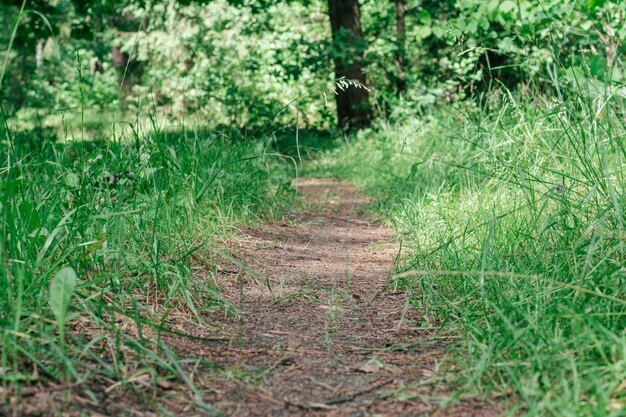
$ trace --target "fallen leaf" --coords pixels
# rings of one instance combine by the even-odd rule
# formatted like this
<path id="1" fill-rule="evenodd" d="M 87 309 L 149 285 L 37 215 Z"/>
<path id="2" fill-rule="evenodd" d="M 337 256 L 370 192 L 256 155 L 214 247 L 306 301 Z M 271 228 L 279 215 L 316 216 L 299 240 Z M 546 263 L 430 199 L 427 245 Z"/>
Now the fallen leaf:
<path id="1" fill-rule="evenodd" d="M 175 384 L 167 380 L 162 380 L 158 382 L 158 386 L 161 388 L 165 390 L 169 390 L 174 388 L 175 386 Z"/>
<path id="2" fill-rule="evenodd" d="M 361 372 L 366 373 L 376 373 L 383 369 L 384 368 L 384 364 L 378 360 L 376 359 L 372 359 L 357 369 Z"/>

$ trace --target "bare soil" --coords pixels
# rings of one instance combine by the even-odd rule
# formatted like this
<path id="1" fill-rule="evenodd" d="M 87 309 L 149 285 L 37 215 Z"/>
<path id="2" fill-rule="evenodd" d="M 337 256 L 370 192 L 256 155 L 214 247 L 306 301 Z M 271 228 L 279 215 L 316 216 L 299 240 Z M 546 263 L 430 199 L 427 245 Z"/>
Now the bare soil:
<path id="1" fill-rule="evenodd" d="M 293 183 L 301 195 L 300 208 L 293 213 L 289 222 L 265 224 L 259 227 L 243 230 L 241 237 L 228 245 L 229 252 L 256 273 L 254 277 L 237 268 L 224 272 L 232 276 L 224 286 L 224 296 L 238 307 L 240 317 L 234 318 L 214 317 L 212 321 L 222 325 L 219 333 L 232 339 L 230 346 L 220 346 L 208 353 L 208 359 L 249 372 L 255 383 L 241 383 L 242 376 L 221 382 L 206 400 L 230 416 L 414 416 L 419 415 L 490 416 L 499 414 L 496 406 L 474 400 L 448 401 L 451 393 L 437 370 L 445 349 L 454 339 L 438 335 L 408 303 L 405 293 L 387 287 L 398 245 L 394 243 L 391 231 L 363 213 L 368 200 L 350 183 L 326 179 L 299 179 Z"/>
<path id="2" fill-rule="evenodd" d="M 408 302 L 406 294 L 387 287 L 397 249 L 391 231 L 365 214 L 367 199 L 349 183 L 326 179 L 299 179 L 293 183 L 300 195 L 296 209 L 282 222 L 269 223 L 242 230 L 238 237 L 221 248 L 230 260 L 221 260 L 218 276 L 223 298 L 236 307 L 238 314 L 226 314 L 216 309 L 204 313 L 211 329 L 194 327 L 193 320 L 173 317 L 169 324 L 179 331 L 205 337 L 201 340 L 162 335 L 164 341 L 182 357 L 202 359 L 204 364 L 187 370 L 204 402 L 213 408 L 203 410 L 194 406 L 194 394 L 183 384 L 165 381 L 139 395 L 125 390 L 89 387 L 101 395 L 96 404 L 77 390 L 65 394 L 62 406 L 50 386 L 27 397 L 18 415 L 162 416 L 164 409 L 176 416 L 228 415 L 233 416 L 496 416 L 501 409 L 493 403 L 454 396 L 445 374 L 438 370 L 448 348 L 455 338 L 437 333 Z"/>

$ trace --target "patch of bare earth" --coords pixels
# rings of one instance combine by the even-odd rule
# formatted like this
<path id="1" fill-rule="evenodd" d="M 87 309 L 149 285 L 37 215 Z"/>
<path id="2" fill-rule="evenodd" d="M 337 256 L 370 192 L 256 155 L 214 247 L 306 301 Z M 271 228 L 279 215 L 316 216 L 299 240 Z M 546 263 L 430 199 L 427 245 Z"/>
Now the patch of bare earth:
<path id="1" fill-rule="evenodd" d="M 294 183 L 301 197 L 289 221 L 267 224 L 242 230 L 240 236 L 221 248 L 230 260 L 221 262 L 218 275 L 223 297 L 237 308 L 238 314 L 225 315 L 223 311 L 213 310 L 204 313 L 212 328 L 199 327 L 187 313 L 175 311 L 167 322 L 176 330 L 204 338 L 199 340 L 162 334 L 162 340 L 182 357 L 202 359 L 202 363 L 182 364 L 197 390 L 194 394 L 183 384 L 168 380 L 157 383 L 145 381 L 146 389 L 139 395 L 114 382 L 89 383 L 90 389 L 98 394 L 98 402 L 88 401 L 79 389 L 64 394 L 61 402 L 45 390 L 35 390 L 23 405 L 21 415 L 154 416 L 163 414 L 163 409 L 176 416 L 202 416 L 216 413 L 196 406 L 198 397 L 221 414 L 232 416 L 494 416 L 500 414 L 497 405 L 470 399 L 449 401 L 451 392 L 444 379 L 436 370 L 452 340 L 429 328 L 415 309 L 408 305 L 406 295 L 386 287 L 397 245 L 393 243 L 391 231 L 362 213 L 367 201 L 350 183 L 324 179 L 300 179 Z"/>
<path id="2" fill-rule="evenodd" d="M 437 386 L 435 370 L 450 340 L 427 328 L 415 310 L 407 305 L 406 294 L 386 289 L 397 245 L 393 244 L 391 231 L 362 214 L 367 200 L 351 184 L 327 179 L 300 179 L 294 183 L 302 197 L 302 206 L 288 223 L 272 223 L 245 230 L 240 238 L 229 244 L 227 248 L 233 256 L 256 273 L 235 268 L 229 271 L 223 295 L 239 308 L 239 317 L 225 318 L 216 315 L 211 321 L 221 324 L 219 334 L 231 338 L 230 345 L 216 344 L 213 349 L 205 350 L 207 358 L 232 369 L 232 378 L 214 382 L 214 389 L 205 400 L 230 416 L 285 416 L 289 415 L 326 416 L 413 416 L 427 414 L 462 416 L 490 416 L 499 414 L 497 406 L 464 399 L 449 407 L 442 407 L 450 393 L 445 386 Z M 193 343 L 180 353 L 192 356 L 197 348 Z"/>

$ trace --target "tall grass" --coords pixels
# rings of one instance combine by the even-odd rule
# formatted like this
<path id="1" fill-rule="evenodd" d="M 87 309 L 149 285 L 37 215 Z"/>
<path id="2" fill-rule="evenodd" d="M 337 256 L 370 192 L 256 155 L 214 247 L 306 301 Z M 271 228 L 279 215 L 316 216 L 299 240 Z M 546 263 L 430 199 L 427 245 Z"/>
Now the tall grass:
<path id="1" fill-rule="evenodd" d="M 516 399 L 509 403 L 511 414 L 538 415 L 624 415 L 626 411 L 626 252 L 626 155 L 623 99 L 609 94 L 593 95 L 581 82 L 572 95 L 561 100 L 528 97 L 503 91 L 492 95 L 487 109 L 466 102 L 451 106 L 401 129 L 393 129 L 380 133 L 366 132 L 320 159 L 311 169 L 315 173 L 353 179 L 377 198 L 377 211 L 400 231 L 405 250 L 391 283 L 405 289 L 426 320 L 465 335 L 456 352 L 465 386 L 490 395 Z"/>
<path id="2" fill-rule="evenodd" d="M 198 130 L 162 131 L 156 128 L 142 137 L 129 128 L 124 135 L 101 142 L 65 142 L 32 139 L 28 133 L 13 129 L 5 119 L 1 132 L 3 144 L 0 156 L 0 216 L 2 220 L 2 249 L 0 256 L 0 332 L 2 337 L 0 359 L 3 398 L 20 397 L 23 385 L 63 383 L 69 387 L 78 386 L 96 400 L 96 388 L 127 388 L 139 395 L 148 391 L 147 401 L 159 402 L 151 390 L 159 380 L 173 378 L 186 382 L 194 393 L 193 383 L 181 361 L 162 338 L 163 334 L 193 337 L 170 320 L 170 312 L 182 312 L 203 329 L 212 325 L 204 322 L 202 311 L 217 308 L 229 313 L 233 310 L 221 297 L 215 282 L 219 257 L 210 250 L 223 238 L 227 238 L 240 222 L 251 222 L 264 215 L 273 215 L 276 209 L 290 201 L 287 170 L 263 141 L 249 141 Z"/>

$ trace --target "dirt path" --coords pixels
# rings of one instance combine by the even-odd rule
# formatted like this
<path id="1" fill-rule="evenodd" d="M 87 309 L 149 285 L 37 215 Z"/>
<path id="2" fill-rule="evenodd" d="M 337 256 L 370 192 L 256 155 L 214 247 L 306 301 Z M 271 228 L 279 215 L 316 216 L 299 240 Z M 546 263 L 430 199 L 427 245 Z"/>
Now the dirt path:
<path id="1" fill-rule="evenodd" d="M 151 386 L 147 375 L 131 367 L 132 382 L 144 386 L 143 392 L 124 389 L 119 382 L 98 378 L 90 380 L 90 387 L 99 401 L 90 401 L 79 385 L 69 393 L 62 387 L 32 387 L 33 395 L 25 395 L 21 410 L 11 415 L 116 416 L 151 417 L 163 415 L 192 416 L 220 415 L 235 416 L 411 416 L 426 415 L 449 416 L 494 416 L 499 414 L 496 406 L 463 399 L 447 407 L 450 394 L 445 382 L 436 370 L 451 340 L 436 334 L 407 303 L 406 294 L 386 288 L 397 244 L 393 243 L 391 232 L 362 213 L 367 200 L 349 184 L 332 180 L 302 179 L 294 183 L 302 196 L 289 222 L 270 223 L 243 231 L 239 237 L 225 246 L 217 278 L 224 298 L 236 307 L 238 314 L 227 315 L 219 309 L 202 313 L 211 329 L 200 326 L 184 312 L 171 315 L 169 324 L 176 330 L 204 338 L 200 340 L 161 334 L 163 341 L 187 361 L 182 366 L 195 387 L 195 391 L 180 381 L 163 381 Z M 209 406 L 204 410 L 197 407 L 198 399 Z M 132 322 L 127 322 L 126 330 L 133 331 Z M 126 360 L 132 362 L 132 353 Z"/>
<path id="2" fill-rule="evenodd" d="M 449 393 L 437 384 L 435 370 L 449 340 L 437 336 L 408 305 L 404 293 L 385 290 L 397 244 L 393 244 L 390 231 L 362 214 L 366 199 L 348 183 L 317 179 L 302 179 L 294 183 L 303 197 L 303 207 L 294 214 L 292 222 L 268 224 L 245 230 L 242 237 L 226 247 L 234 257 L 255 272 L 235 266 L 223 266 L 224 297 L 239 308 L 239 317 L 214 316 L 210 320 L 220 324 L 216 334 L 232 338 L 230 345 L 216 344 L 210 349 L 202 347 L 207 359 L 225 366 L 230 374 L 226 380 L 207 382 L 213 389 L 205 400 L 228 415 L 245 416 L 285 416 L 289 415 L 326 416 L 413 416 L 427 414 L 463 416 L 490 416 L 498 414 L 496 407 L 471 401 L 462 401 L 452 408 L 441 410 L 441 405 Z M 188 344 L 183 354 L 197 356 L 198 345 Z"/>

